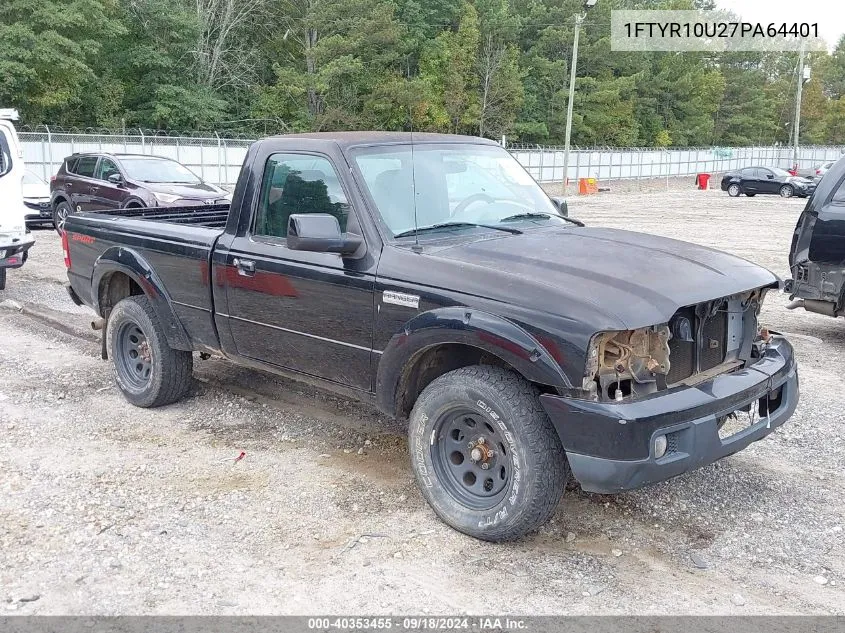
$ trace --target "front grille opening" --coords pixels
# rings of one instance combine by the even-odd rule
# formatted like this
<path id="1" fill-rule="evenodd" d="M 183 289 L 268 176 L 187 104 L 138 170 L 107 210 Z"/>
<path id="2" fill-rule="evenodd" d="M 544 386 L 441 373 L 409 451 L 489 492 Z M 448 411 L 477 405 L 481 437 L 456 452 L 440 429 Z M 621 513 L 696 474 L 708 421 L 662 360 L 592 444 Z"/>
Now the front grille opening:
<path id="1" fill-rule="evenodd" d="M 711 369 L 724 362 L 726 354 L 728 327 L 727 302 L 721 301 L 715 307 L 711 304 L 703 305 L 698 311 L 694 305 L 677 310 L 671 321 L 673 336 L 669 343 L 670 370 L 666 377 L 667 384 L 675 384 L 699 372 Z M 685 340 L 678 335 L 682 332 L 690 333 L 692 340 Z M 689 324 L 689 327 L 675 327 L 682 323 Z"/>

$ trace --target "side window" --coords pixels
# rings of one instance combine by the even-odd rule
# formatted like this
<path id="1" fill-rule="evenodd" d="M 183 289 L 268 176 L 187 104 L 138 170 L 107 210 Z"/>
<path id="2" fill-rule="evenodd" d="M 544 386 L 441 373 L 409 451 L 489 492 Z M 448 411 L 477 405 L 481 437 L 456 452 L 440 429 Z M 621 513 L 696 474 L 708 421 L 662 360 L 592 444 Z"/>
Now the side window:
<path id="1" fill-rule="evenodd" d="M 252 232 L 257 236 L 286 238 L 289 217 L 293 214 L 316 213 L 326 213 L 337 217 L 342 232 L 346 230 L 349 206 L 335 169 L 325 157 L 282 153 L 271 155 L 265 165 L 259 201 Z"/>
<path id="2" fill-rule="evenodd" d="M 95 178 L 102 180 L 108 180 L 109 176 L 116 173 L 119 174 L 119 170 L 114 162 L 110 159 L 106 158 L 102 158 L 97 167 Z"/>
<path id="3" fill-rule="evenodd" d="M 74 173 L 80 176 L 89 177 L 93 177 L 97 161 L 97 156 L 83 156 L 78 159 Z"/>
<path id="4" fill-rule="evenodd" d="M 746 168 L 741 171 L 741 176 L 744 178 L 755 178 L 756 176 L 756 169 L 752 168 Z"/>
<path id="5" fill-rule="evenodd" d="M 70 158 L 66 160 L 66 166 L 65 168 L 67 173 L 74 174 L 76 173 L 76 167 L 78 162 L 78 158 Z"/>
<path id="6" fill-rule="evenodd" d="M 6 133 L 4 129 L 0 128 L 0 177 L 4 176 L 12 170 L 12 159 L 10 145 L 6 136 Z"/>
<path id="7" fill-rule="evenodd" d="M 838 188 L 834 193 L 831 199 L 831 203 L 840 206 L 845 206 L 845 177 L 840 182 Z"/>

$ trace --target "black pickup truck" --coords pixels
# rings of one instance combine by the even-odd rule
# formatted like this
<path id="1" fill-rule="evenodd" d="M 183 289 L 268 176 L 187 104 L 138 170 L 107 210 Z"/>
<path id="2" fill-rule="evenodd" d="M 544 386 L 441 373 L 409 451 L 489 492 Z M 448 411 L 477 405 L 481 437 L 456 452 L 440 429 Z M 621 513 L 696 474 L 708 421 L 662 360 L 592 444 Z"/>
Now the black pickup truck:
<path id="1" fill-rule="evenodd" d="M 845 316 L 845 156 L 833 164 L 822 177 L 814 195 L 807 203 L 794 231 L 789 258 L 792 278 L 785 281 L 784 289 L 794 301 L 786 307 L 791 309 L 804 308 L 808 311 L 835 317 Z"/>
<path id="2" fill-rule="evenodd" d="M 586 491 L 612 493 L 663 480 L 727 456 L 766 436 L 790 417 L 798 401 L 797 368 L 789 342 L 757 324 L 765 292 L 778 286 L 777 276 L 747 261 L 709 248 L 635 232 L 588 227 L 566 216 L 562 202 L 551 200 L 506 151 L 491 141 L 469 137 L 392 133 L 342 133 L 282 136 L 259 141 L 249 148 L 230 207 L 156 208 L 70 215 L 63 238 L 71 297 L 92 307 L 102 319 L 104 350 L 113 360 L 116 381 L 130 403 L 146 408 L 179 400 L 190 387 L 193 353 L 219 353 L 239 364 L 309 380 L 375 403 L 385 414 L 408 419 L 411 464 L 425 499 L 445 522 L 467 534 L 493 541 L 517 538 L 544 523 L 553 513 L 571 473 Z"/>

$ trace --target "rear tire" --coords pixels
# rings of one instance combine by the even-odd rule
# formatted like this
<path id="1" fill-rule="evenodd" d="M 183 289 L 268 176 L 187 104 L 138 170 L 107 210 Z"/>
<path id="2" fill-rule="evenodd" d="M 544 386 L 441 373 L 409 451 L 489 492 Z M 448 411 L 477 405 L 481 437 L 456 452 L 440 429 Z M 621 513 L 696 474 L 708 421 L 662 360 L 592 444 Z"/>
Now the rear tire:
<path id="1" fill-rule="evenodd" d="M 738 197 L 741 193 L 741 189 L 739 185 L 735 183 L 728 186 L 727 191 L 730 197 Z"/>
<path id="2" fill-rule="evenodd" d="M 158 407 L 176 402 L 186 394 L 191 386 L 193 361 L 191 352 L 172 349 L 168 344 L 159 320 L 146 296 L 133 296 L 122 300 L 117 304 L 109 316 L 107 330 L 109 356 L 113 362 L 115 379 L 119 388 L 130 403 L 140 407 Z"/>
<path id="3" fill-rule="evenodd" d="M 73 210 L 67 202 L 62 201 L 55 205 L 53 212 L 53 224 L 58 234 L 63 235 L 65 222 L 68 216 L 73 214 Z"/>
<path id="4" fill-rule="evenodd" d="M 413 469 L 422 494 L 441 520 L 461 532 L 480 539 L 496 542 L 517 539 L 540 527 L 552 516 L 564 491 L 570 470 L 559 437 L 540 403 L 537 388 L 513 372 L 493 366 L 469 366 L 441 375 L 427 386 L 416 402 L 409 419 L 409 442 Z"/>
<path id="5" fill-rule="evenodd" d="M 780 189 L 779 193 L 780 193 L 781 197 L 788 198 L 792 197 L 794 194 L 794 188 L 790 185 L 783 185 Z"/>
<path id="6" fill-rule="evenodd" d="M 4 290 L 6 286 L 7 270 L 6 268 L 0 268 L 0 290 Z"/>

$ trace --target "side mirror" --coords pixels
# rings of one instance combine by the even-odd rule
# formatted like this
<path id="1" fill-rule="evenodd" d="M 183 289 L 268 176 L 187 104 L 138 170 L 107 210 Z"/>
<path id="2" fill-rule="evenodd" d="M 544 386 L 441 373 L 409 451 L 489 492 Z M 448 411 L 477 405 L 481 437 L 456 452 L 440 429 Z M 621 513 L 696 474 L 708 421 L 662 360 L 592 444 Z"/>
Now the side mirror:
<path id="1" fill-rule="evenodd" d="M 770 173 L 768 175 L 767 173 L 767 178 L 770 179 L 774 179 L 774 175 Z"/>
<path id="2" fill-rule="evenodd" d="M 561 215 L 568 218 L 568 205 L 565 197 L 555 196 L 550 198 L 552 202 L 558 210 Z"/>
<path id="3" fill-rule="evenodd" d="M 109 175 L 107 179 L 110 183 L 114 184 L 118 184 L 118 185 L 123 183 L 123 179 L 120 173 L 113 173 Z"/>
<path id="4" fill-rule="evenodd" d="M 286 242 L 290 250 L 337 253 L 344 255 L 352 255 L 363 245 L 363 238 L 357 235 L 348 233 L 341 233 L 339 222 L 335 216 L 328 214 L 292 214 L 289 218 Z"/>

